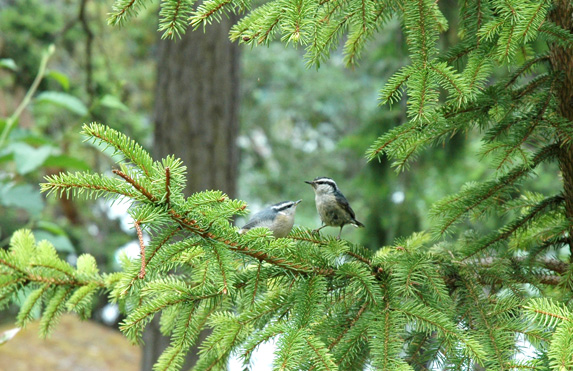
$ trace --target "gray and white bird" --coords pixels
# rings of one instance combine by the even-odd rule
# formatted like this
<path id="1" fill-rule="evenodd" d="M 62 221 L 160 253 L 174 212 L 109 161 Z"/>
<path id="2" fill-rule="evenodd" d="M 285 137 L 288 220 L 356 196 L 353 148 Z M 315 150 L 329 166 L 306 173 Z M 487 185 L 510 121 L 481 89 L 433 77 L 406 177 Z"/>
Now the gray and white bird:
<path id="1" fill-rule="evenodd" d="M 270 206 L 256 213 L 250 218 L 249 222 L 240 229 L 238 233 L 242 234 L 250 229 L 258 227 L 266 227 L 271 230 L 275 238 L 279 238 L 286 237 L 290 232 L 294 224 L 294 220 L 296 209 L 296 207 L 302 200 L 296 201 L 284 201 Z"/>
<path id="2" fill-rule="evenodd" d="M 311 181 L 304 181 L 313 187 L 315 194 L 315 201 L 317 210 L 323 225 L 313 232 L 317 232 L 326 226 L 338 226 L 340 229 L 337 239 L 340 239 L 342 230 L 345 225 L 350 224 L 356 227 L 364 227 L 364 224 L 355 219 L 355 214 L 344 195 L 341 193 L 333 179 L 326 177 L 318 177 Z"/>

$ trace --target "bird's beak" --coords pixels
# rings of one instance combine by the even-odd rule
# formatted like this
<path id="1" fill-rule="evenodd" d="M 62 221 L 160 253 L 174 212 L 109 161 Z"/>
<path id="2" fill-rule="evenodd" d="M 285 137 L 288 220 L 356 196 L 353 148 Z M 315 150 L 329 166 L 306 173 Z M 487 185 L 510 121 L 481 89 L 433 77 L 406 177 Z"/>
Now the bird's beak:
<path id="1" fill-rule="evenodd" d="M 295 206 L 299 204 L 302 200 L 303 199 L 298 199 L 300 200 L 295 201 Z"/>
<path id="2" fill-rule="evenodd" d="M 313 185 L 313 182 L 311 181 L 303 181 L 308 184 Z"/>

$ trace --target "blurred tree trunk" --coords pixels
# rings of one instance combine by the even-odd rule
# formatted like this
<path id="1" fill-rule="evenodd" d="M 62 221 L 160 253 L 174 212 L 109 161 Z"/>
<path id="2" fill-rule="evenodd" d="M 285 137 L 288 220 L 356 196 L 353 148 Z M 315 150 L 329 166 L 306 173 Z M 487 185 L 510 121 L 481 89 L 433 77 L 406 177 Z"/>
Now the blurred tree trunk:
<path id="1" fill-rule="evenodd" d="M 569 120 L 573 120 L 573 48 L 564 48 L 555 44 L 550 45 L 550 59 L 553 69 L 562 73 L 562 78 L 556 90 L 556 95 L 558 99 L 559 109 L 562 116 Z M 564 138 L 557 138 L 563 143 L 560 147 L 559 164 L 561 170 L 564 188 L 565 208 L 567 218 L 573 222 L 573 145 Z M 558 25 L 573 33 L 573 5 L 570 0 L 556 0 L 554 3 L 554 8 L 551 14 L 551 19 Z M 570 228 L 567 238 L 570 250 L 570 261 L 573 262 L 573 228 Z"/>
<path id="2" fill-rule="evenodd" d="M 172 154 L 182 159 L 188 170 L 188 184 L 186 194 L 209 189 L 218 189 L 235 198 L 238 162 L 238 150 L 236 143 L 238 129 L 239 47 L 229 41 L 228 33 L 234 19 L 223 18 L 221 22 L 208 26 L 206 32 L 189 30 L 180 40 L 161 40 L 158 45 L 156 94 L 154 109 L 154 156 L 160 158 Z M 157 316 L 145 331 L 143 338 L 145 343 L 143 351 L 142 370 L 146 371 L 151 370 L 154 363 L 169 343 L 169 338 L 162 336 L 159 330 L 159 321 Z M 190 369 L 197 361 L 197 347 L 191 349 L 183 369 Z M 200 337 L 199 342 L 207 336 L 204 330 Z"/>

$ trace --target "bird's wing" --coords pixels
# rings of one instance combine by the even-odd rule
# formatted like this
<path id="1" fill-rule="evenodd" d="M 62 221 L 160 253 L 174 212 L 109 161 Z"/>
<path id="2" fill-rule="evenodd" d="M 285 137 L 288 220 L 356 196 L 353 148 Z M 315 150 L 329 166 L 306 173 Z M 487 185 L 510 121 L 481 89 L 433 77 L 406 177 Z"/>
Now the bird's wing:
<path id="1" fill-rule="evenodd" d="M 257 227 L 258 226 L 265 226 L 268 222 L 272 221 L 273 215 L 273 211 L 269 209 L 263 209 L 252 216 L 248 223 L 241 228 L 242 230 L 246 230 Z"/>
<path id="2" fill-rule="evenodd" d="M 355 219 L 355 214 L 349 203 L 343 194 L 339 191 L 335 191 L 334 194 L 335 197 L 337 202 L 341 207 L 341 208 L 347 212 L 351 215 L 352 219 Z"/>

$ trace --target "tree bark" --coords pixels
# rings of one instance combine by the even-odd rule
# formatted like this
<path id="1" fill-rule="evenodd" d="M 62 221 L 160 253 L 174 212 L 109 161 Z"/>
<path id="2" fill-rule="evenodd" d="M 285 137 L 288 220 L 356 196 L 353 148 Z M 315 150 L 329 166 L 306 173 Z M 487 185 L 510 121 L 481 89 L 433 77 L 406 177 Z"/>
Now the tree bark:
<path id="1" fill-rule="evenodd" d="M 188 195 L 194 192 L 213 189 L 220 190 L 235 198 L 236 190 L 238 162 L 238 148 L 235 143 L 238 131 L 239 57 L 239 47 L 229 41 L 228 33 L 234 19 L 223 18 L 221 22 L 208 26 L 206 32 L 189 30 L 180 40 L 161 40 L 158 45 L 157 80 L 154 114 L 154 157 L 160 158 L 173 154 L 181 159 L 187 167 L 188 186 L 185 193 Z M 144 344 L 142 364 L 141 370 L 149 371 L 163 351 L 169 344 L 169 338 L 162 336 L 159 330 L 159 319 L 157 316 L 146 329 L 143 336 Z M 194 347 L 189 353 L 183 369 L 189 369 L 196 363 L 198 347 Z M 208 335 L 208 331 L 203 331 L 198 340 L 198 344 Z"/>
<path id="2" fill-rule="evenodd" d="M 238 127 L 238 95 L 239 51 L 238 46 L 229 41 L 228 33 L 232 22 L 224 17 L 220 24 L 216 23 L 208 27 L 205 33 L 191 30 L 180 40 L 161 40 L 158 46 L 158 71 L 156 97 L 154 111 L 155 133 L 154 147 L 155 155 L 163 157 L 170 154 L 174 154 L 182 159 L 188 170 L 188 181 L 187 194 L 208 189 L 216 189 L 224 191 L 231 197 L 235 196 L 238 161 L 238 149 L 236 142 Z"/>
<path id="3" fill-rule="evenodd" d="M 553 70 L 562 73 L 562 79 L 557 86 L 556 93 L 559 103 L 559 113 L 569 121 L 573 121 L 573 49 L 561 47 L 553 43 L 550 47 L 550 59 Z M 559 164 L 562 175 L 563 181 L 566 215 L 573 226 L 573 146 L 571 143 L 566 143 L 564 138 L 557 138 L 564 143 L 561 147 L 559 157 Z M 573 5 L 571 0 L 556 0 L 554 4 L 555 6 L 550 17 L 556 24 L 573 33 Z M 569 231 L 568 237 L 570 250 L 570 261 L 573 262 L 573 227 Z"/>

